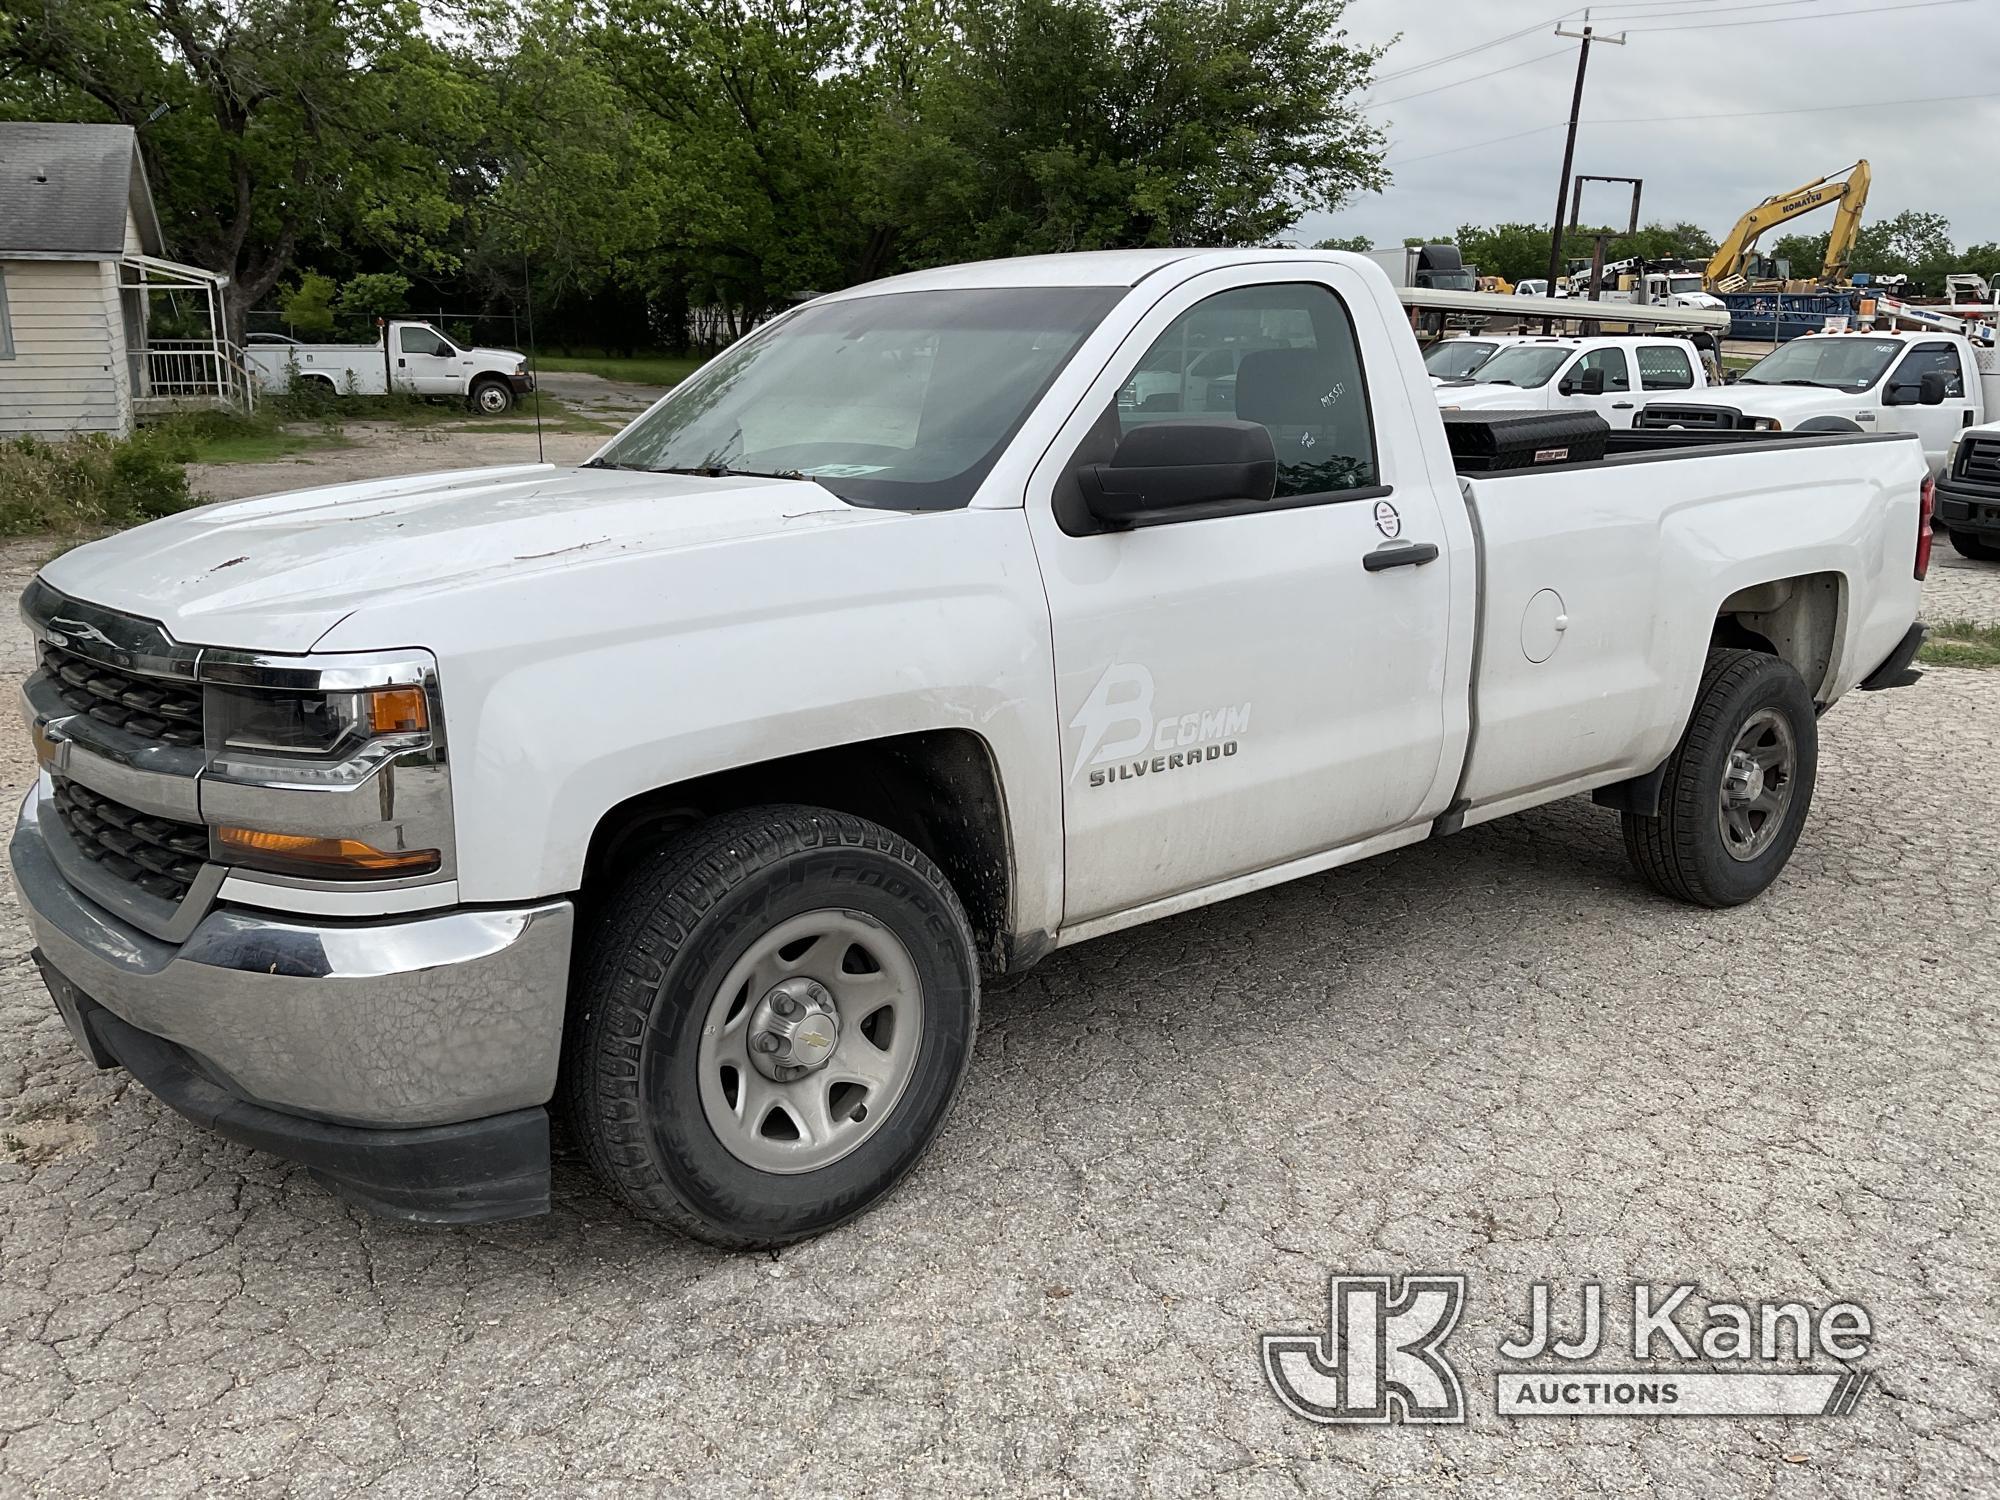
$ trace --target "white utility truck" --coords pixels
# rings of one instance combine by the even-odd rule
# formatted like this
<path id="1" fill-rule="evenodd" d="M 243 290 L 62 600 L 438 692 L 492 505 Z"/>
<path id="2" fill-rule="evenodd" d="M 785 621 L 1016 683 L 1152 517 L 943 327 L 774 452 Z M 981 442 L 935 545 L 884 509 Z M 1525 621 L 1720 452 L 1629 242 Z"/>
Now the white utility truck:
<path id="1" fill-rule="evenodd" d="M 1434 385 L 1449 381 L 1470 379 L 1474 371 L 1502 347 L 1520 341 L 1515 335 L 1488 335 L 1483 334 L 1441 338 L 1430 343 L 1423 353 L 1424 363 Z"/>
<path id="2" fill-rule="evenodd" d="M 71 550 L 44 565 L 22 600 L 40 659 L 23 692 L 41 770 L 12 835 L 11 864 L 44 975 L 81 1048 L 232 1139 L 293 1158 L 352 1201 L 409 1220 L 471 1222 L 547 1208 L 550 1114 L 562 1113 L 594 1169 L 638 1212 L 725 1245 L 778 1244 L 840 1224 L 888 1193 L 940 1131 L 968 1069 L 983 973 L 1023 969 L 1058 948 L 1586 792 L 1617 814 L 1638 877 L 1671 898 L 1715 908 L 1756 898 L 1785 868 L 1814 798 L 1818 716 L 1851 690 L 1907 680 L 1930 537 L 1919 445 L 1906 438 L 1612 432 L 1588 413 L 1440 414 L 1395 290 L 1370 261 L 1333 252 L 1155 250 L 1059 256 L 934 269 L 821 297 L 771 321 L 684 382 L 580 468 L 528 465 L 357 483 L 203 508 Z M 1186 370 L 1177 410 L 1127 399 L 1137 376 Z M 1158 350 L 1241 349 L 1226 383 Z"/>
<path id="3" fill-rule="evenodd" d="M 1516 338 L 1483 361 L 1467 379 L 1436 382 L 1436 397 L 1444 411 L 1567 409 L 1594 411 L 1615 428 L 1629 428 L 1639 407 L 1656 394 L 1697 392 L 1708 385 L 1698 353 L 1683 339 L 1630 336 L 1551 336 Z"/>
<path id="4" fill-rule="evenodd" d="M 1941 471 L 1953 439 L 2000 409 L 2000 375 L 1994 368 L 1995 352 L 1952 333 L 1875 331 L 1803 335 L 1785 343 L 1725 385 L 1690 395 L 1646 402 L 1636 424 L 1644 429 L 1873 432 L 1917 435 L 1930 471 Z"/>
<path id="5" fill-rule="evenodd" d="M 268 335 L 253 340 L 245 350 L 245 362 L 263 389 L 283 391 L 296 379 L 323 383 L 336 394 L 378 395 L 391 391 L 424 396 L 464 398 L 478 413 L 503 415 L 535 387 L 526 356 L 518 351 L 459 346 L 429 322 L 390 319 L 374 344 L 308 344 Z"/>

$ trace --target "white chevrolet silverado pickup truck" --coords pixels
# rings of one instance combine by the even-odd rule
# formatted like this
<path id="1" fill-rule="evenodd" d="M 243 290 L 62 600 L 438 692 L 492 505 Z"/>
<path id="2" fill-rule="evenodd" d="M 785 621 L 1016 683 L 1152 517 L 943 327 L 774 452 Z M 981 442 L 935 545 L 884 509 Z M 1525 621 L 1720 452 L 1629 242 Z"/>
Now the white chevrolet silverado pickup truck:
<path id="1" fill-rule="evenodd" d="M 1618 814 L 1637 875 L 1672 898 L 1725 907 L 1765 891 L 1791 855 L 1815 789 L 1817 717 L 1851 689 L 1907 681 L 1930 539 L 1924 457 L 1914 438 L 1619 432 L 1578 413 L 1440 415 L 1403 310 L 1377 267 L 1338 252 L 1159 251 L 1032 258 L 928 271 L 825 296 L 772 322 L 691 377 L 579 469 L 534 465 L 352 484 L 200 509 L 73 550 L 46 565 L 22 600 L 40 658 L 22 691 L 42 769 L 12 835 L 11 863 L 49 987 L 83 1050 L 224 1135 L 295 1160 L 348 1199 L 403 1219 L 468 1223 L 547 1207 L 551 1114 L 564 1115 L 595 1170 L 640 1213 L 724 1245 L 779 1244 L 847 1220 L 891 1189 L 939 1132 L 968 1066 L 983 975 L 1024 968 L 1057 948 L 1585 792 Z M 1228 375 L 1131 392 L 1138 371 L 1194 370 L 1194 349 L 1229 350 Z"/>

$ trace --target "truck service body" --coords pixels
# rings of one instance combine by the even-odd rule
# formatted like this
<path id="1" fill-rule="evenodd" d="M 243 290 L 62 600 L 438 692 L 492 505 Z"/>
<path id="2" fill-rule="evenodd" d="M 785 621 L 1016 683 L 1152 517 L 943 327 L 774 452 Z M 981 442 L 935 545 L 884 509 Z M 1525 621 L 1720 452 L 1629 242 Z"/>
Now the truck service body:
<path id="1" fill-rule="evenodd" d="M 970 1056 L 980 973 L 1028 966 L 1052 949 L 1585 791 L 1618 810 L 1639 872 L 1661 890 L 1711 906 L 1751 899 L 1784 865 L 1810 802 L 1816 715 L 1856 686 L 1896 683 L 1920 641 L 1924 463 L 1908 438 L 1613 434 L 1610 458 L 1461 475 L 1396 293 L 1368 261 L 1334 252 L 1154 251 L 1043 257 L 927 271 L 827 296 L 775 320 L 667 396 L 582 469 L 530 465 L 345 485 L 207 508 L 78 548 L 48 563 L 23 599 L 44 662 L 23 691 L 43 768 L 13 834 L 12 864 L 49 984 L 81 1044 L 200 1121 L 303 1162 L 350 1199 L 405 1218 L 478 1221 L 546 1206 L 548 1112 L 566 1111 L 594 1167 L 639 1211 L 723 1244 L 777 1243 L 839 1223 L 888 1192 L 939 1130 Z M 1235 375 L 1131 399 L 1138 371 L 1192 368 L 1157 351 L 1229 348 Z"/>
<path id="2" fill-rule="evenodd" d="M 244 352 L 247 365 L 263 388 L 281 390 L 295 380 L 319 382 L 338 394 L 383 394 L 391 391 L 423 396 L 464 397 L 480 412 L 496 416 L 512 408 L 516 400 L 536 387 L 525 356 L 518 351 L 479 347 L 461 348 L 429 322 L 390 319 L 373 344 L 309 344 L 268 336 L 252 342 Z"/>

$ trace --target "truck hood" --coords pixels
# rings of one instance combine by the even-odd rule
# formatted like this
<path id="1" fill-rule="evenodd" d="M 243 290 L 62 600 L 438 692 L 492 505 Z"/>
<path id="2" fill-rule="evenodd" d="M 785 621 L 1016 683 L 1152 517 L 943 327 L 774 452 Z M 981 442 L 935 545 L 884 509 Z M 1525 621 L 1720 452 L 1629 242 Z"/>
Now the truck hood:
<path id="1" fill-rule="evenodd" d="M 1506 384 L 1472 381 L 1463 383 L 1446 382 L 1438 386 L 1435 393 L 1442 408 L 1477 409 L 1542 409 L 1548 405 L 1547 391 L 1541 388 L 1526 390 Z"/>
<path id="2" fill-rule="evenodd" d="M 850 506 L 815 483 L 746 477 L 708 478 L 601 469 L 524 465 L 344 484 L 202 507 L 71 550 L 42 569 L 47 584 L 72 597 L 158 621 L 181 643 L 289 653 L 305 652 L 343 618 L 377 600 L 439 593 L 495 575 L 579 566 L 599 557 L 717 545 L 798 529 L 891 522 L 899 513 Z"/>
<path id="3" fill-rule="evenodd" d="M 1794 421 L 1818 414 L 1838 414 L 1873 403 L 1868 393 L 1855 393 L 1812 387 L 1737 384 L 1680 392 L 1662 392 L 1649 396 L 1648 404 L 1725 407 L 1739 410 L 1748 416 L 1777 417 L 1788 429 Z"/>

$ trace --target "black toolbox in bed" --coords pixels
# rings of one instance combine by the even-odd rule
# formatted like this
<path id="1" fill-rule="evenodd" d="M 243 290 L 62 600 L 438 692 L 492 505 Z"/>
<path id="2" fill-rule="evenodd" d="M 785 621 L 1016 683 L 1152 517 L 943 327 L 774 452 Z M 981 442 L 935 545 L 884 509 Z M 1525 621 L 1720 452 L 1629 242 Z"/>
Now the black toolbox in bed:
<path id="1" fill-rule="evenodd" d="M 1487 472 L 1601 460 L 1606 456 L 1610 426 L 1600 415 L 1585 409 L 1441 412 L 1456 469 L 1462 472 Z"/>

